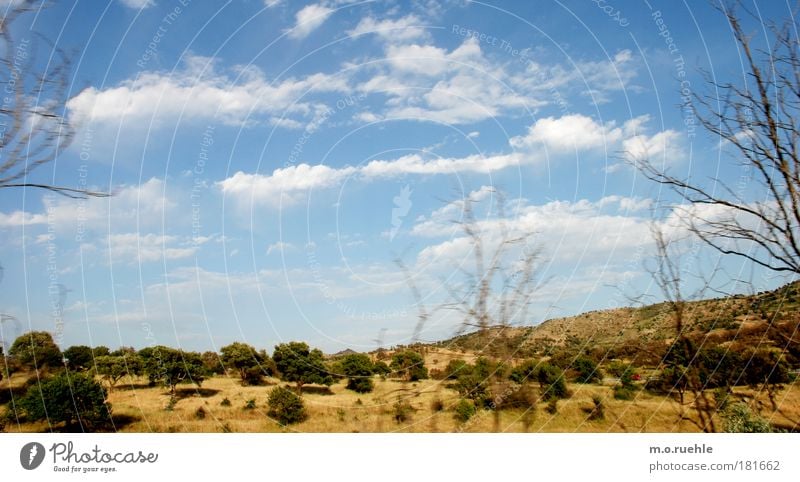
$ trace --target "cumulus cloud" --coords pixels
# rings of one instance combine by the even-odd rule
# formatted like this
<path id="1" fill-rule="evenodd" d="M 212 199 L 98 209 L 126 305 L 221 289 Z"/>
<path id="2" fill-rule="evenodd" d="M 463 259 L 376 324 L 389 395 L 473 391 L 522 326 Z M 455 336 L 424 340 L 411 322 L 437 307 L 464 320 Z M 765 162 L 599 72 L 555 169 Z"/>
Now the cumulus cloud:
<path id="1" fill-rule="evenodd" d="M 395 43 L 418 39 L 426 37 L 426 31 L 422 25 L 422 21 L 415 15 L 412 14 L 407 16 L 396 19 L 392 19 L 378 20 L 372 17 L 366 17 L 361 20 L 355 28 L 347 32 L 347 35 L 356 36 L 372 34 L 376 35 L 384 40 Z"/>
<path id="2" fill-rule="evenodd" d="M 199 247 L 191 244 L 191 240 L 176 236 L 150 233 L 146 234 L 136 233 L 109 234 L 107 241 L 108 255 L 111 262 L 118 263 L 137 264 L 147 262 L 178 259 L 190 257 L 196 254 Z"/>
<path id="3" fill-rule="evenodd" d="M 298 11 L 295 16 L 295 26 L 287 32 L 288 37 L 295 39 L 302 39 L 306 37 L 323 24 L 333 12 L 335 10 L 320 4 L 310 4 Z"/>
<path id="4" fill-rule="evenodd" d="M 155 5 L 155 0 L 120 0 L 120 3 L 127 7 L 134 9 L 142 9 L 151 7 Z"/>
<path id="5" fill-rule="evenodd" d="M 148 71 L 131 80 L 126 80 L 115 86 L 106 88 L 88 87 L 66 103 L 70 117 L 80 123 L 93 122 L 101 126 L 105 124 L 118 125 L 124 121 L 126 127 L 149 126 L 152 122 L 157 126 L 164 122 L 181 120 L 192 122 L 215 120 L 235 125 L 261 121 L 263 117 L 290 127 L 306 124 L 289 124 L 293 115 L 306 119 L 319 113 L 325 106 L 300 99 L 308 93 L 339 92 L 349 91 L 345 79 L 321 74 L 314 74 L 299 78 L 287 78 L 280 82 L 270 82 L 261 70 L 253 66 L 235 68 L 229 73 L 217 72 L 211 59 L 196 56 L 187 58 L 183 68 L 173 73 Z"/>
<path id="6" fill-rule="evenodd" d="M 338 169 L 323 165 L 310 166 L 306 163 L 274 170 L 271 175 L 249 174 L 239 171 L 232 176 L 218 183 L 223 193 L 243 202 L 251 202 L 275 206 L 282 204 L 292 204 L 300 200 L 302 196 L 312 190 L 326 188 L 337 184 L 357 171 L 356 167 L 347 167 Z"/>

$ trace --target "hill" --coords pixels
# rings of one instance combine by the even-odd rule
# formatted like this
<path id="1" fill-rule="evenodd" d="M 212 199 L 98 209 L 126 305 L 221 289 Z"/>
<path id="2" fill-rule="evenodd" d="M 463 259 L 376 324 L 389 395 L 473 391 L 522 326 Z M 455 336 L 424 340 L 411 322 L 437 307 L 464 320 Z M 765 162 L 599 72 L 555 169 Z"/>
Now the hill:
<path id="1" fill-rule="evenodd" d="M 668 345 L 676 336 L 675 316 L 668 303 L 659 303 L 641 307 L 629 307 L 588 312 L 574 316 L 552 319 L 535 326 L 509 327 L 492 327 L 486 330 L 471 332 L 432 345 L 457 350 L 489 352 L 505 350 L 521 357 L 545 354 L 555 347 L 570 347 L 611 351 L 633 351 L 647 345 Z M 751 295 L 735 295 L 685 303 L 684 333 L 691 338 L 712 338 L 721 343 L 736 341 L 744 342 L 751 337 L 764 335 L 767 331 L 788 332 L 790 337 L 800 317 L 800 282 L 794 282 L 773 290 Z"/>

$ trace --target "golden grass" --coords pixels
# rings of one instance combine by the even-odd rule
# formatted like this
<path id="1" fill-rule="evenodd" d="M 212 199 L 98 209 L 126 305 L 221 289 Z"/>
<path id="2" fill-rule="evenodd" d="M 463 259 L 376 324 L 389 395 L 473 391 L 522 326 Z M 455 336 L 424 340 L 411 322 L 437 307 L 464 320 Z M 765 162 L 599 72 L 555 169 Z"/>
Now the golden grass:
<path id="1" fill-rule="evenodd" d="M 305 422 L 285 428 L 268 419 L 266 403 L 269 392 L 280 382 L 272 379 L 264 386 L 242 386 L 238 379 L 221 376 L 206 380 L 199 389 L 191 384 L 178 388 L 178 401 L 171 411 L 166 410 L 171 395 L 162 387 L 147 387 L 143 378 L 127 385 L 122 382 L 108 394 L 119 432 L 277 432 L 286 431 L 309 432 L 524 432 L 696 432 L 699 427 L 680 417 L 681 407 L 674 400 L 640 391 L 632 401 L 621 401 L 613 399 L 612 386 L 586 385 L 570 385 L 571 397 L 558 403 L 558 412 L 551 415 L 545 411 L 546 403 L 538 403 L 533 411 L 526 412 L 521 409 L 497 411 L 480 410 L 468 423 L 462 424 L 453 419 L 452 407 L 458 400 L 458 394 L 440 381 L 428 380 L 412 383 L 375 379 L 375 391 L 368 394 L 359 394 L 346 390 L 344 380 L 330 387 L 331 394 L 305 393 L 304 398 L 309 414 Z M 779 411 L 772 413 L 765 396 L 755 398 L 763 404 L 762 414 L 775 423 L 795 427 L 800 419 L 800 386 L 796 383 L 788 386 L 778 394 Z M 15 432 L 37 432 L 50 430 L 46 422 L 18 424 L 10 422 L 5 430 Z M 404 400 L 414 408 L 409 420 L 399 423 L 395 421 L 393 406 L 399 400 Z M 592 408 L 595 395 L 603 400 L 605 416 L 604 420 L 588 421 L 586 409 Z M 0 389 L 22 385 L 26 377 L 19 374 L 0 383 Z M 432 408 L 436 400 L 442 401 L 445 409 L 437 412 Z M 256 409 L 243 409 L 249 399 L 255 399 Z M 224 398 L 230 399 L 231 407 L 220 406 Z M 197 411 L 202 406 L 205 418 L 198 418 Z M 743 395 L 754 395 L 749 390 L 737 389 Z M 686 415 L 693 415 L 687 408 Z"/>

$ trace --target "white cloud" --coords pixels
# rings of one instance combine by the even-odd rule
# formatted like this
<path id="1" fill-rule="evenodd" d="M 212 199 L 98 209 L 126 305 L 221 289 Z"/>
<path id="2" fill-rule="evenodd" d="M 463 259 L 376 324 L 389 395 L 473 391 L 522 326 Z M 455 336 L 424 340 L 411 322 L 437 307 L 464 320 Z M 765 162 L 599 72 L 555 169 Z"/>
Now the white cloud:
<path id="1" fill-rule="evenodd" d="M 622 138 L 622 129 L 613 127 L 613 123 L 602 125 L 591 118 L 580 114 L 570 114 L 558 118 L 550 117 L 537 120 L 529 129 L 526 135 L 512 138 L 510 142 L 513 147 L 526 150 L 539 148 L 543 145 L 549 149 L 557 151 L 595 149 L 614 144 Z"/>
<path id="2" fill-rule="evenodd" d="M 345 78 L 320 74 L 314 74 L 301 78 L 288 78 L 278 82 L 270 82 L 261 70 L 254 66 L 234 68 L 235 77 L 217 72 L 212 61 L 206 58 L 193 56 L 186 59 L 183 69 L 173 73 L 146 71 L 134 79 L 124 81 L 116 86 L 104 88 L 89 87 L 67 102 L 70 117 L 80 123 L 93 121 L 98 128 L 108 124 L 116 130 L 123 121 L 126 128 L 145 128 L 154 122 L 154 128 L 167 121 L 192 121 L 217 120 L 234 125 L 257 122 L 264 116 L 278 124 L 294 128 L 303 125 L 291 117 L 307 120 L 313 119 L 325 107 L 300 99 L 309 93 L 338 92 L 349 91 Z"/>
<path id="3" fill-rule="evenodd" d="M 623 141 L 623 149 L 627 158 L 632 161 L 647 159 L 657 163 L 663 162 L 673 165 L 681 161 L 682 155 L 682 151 L 680 148 L 680 135 L 677 131 L 671 130 L 666 130 L 657 133 L 651 136 L 645 135 L 637 135 Z"/>
<path id="4" fill-rule="evenodd" d="M 394 42 L 402 42 L 426 37 L 426 33 L 421 20 L 414 14 L 396 19 L 377 20 L 372 17 L 364 17 L 355 28 L 347 32 L 348 35 L 355 36 L 370 34 L 374 34 L 387 41 Z"/>
<path id="5" fill-rule="evenodd" d="M 134 9 L 142 9 L 151 7 L 155 5 L 155 0 L 120 0 L 120 3 L 127 7 Z"/>
<path id="6" fill-rule="evenodd" d="M 323 165 L 310 166 L 306 163 L 274 170 L 271 175 L 249 174 L 239 171 L 232 176 L 218 183 L 223 193 L 234 197 L 241 202 L 247 202 L 251 200 L 256 203 L 276 206 L 282 203 L 291 204 L 299 201 L 305 193 L 311 190 L 326 188 L 337 184 L 350 175 L 356 172 L 356 168 L 348 167 L 338 169 Z"/>
<path id="7" fill-rule="evenodd" d="M 293 244 L 288 242 L 279 241 L 269 245 L 266 252 L 268 256 L 274 252 L 282 254 L 288 251 L 294 250 L 297 248 Z"/>
<path id="8" fill-rule="evenodd" d="M 108 236 L 107 243 L 109 259 L 115 263 L 136 264 L 164 260 L 170 260 L 191 257 L 197 253 L 198 247 L 191 245 L 191 241 L 174 236 L 156 234 L 124 233 L 122 234 L 112 234 Z"/>
<path id="9" fill-rule="evenodd" d="M 33 225 L 43 224 L 47 224 L 47 216 L 44 214 L 37 214 L 21 211 L 16 211 L 9 214 L 0 213 L 0 227 L 4 228 L 7 227 L 13 227 Z"/>
<path id="10" fill-rule="evenodd" d="M 320 4 L 311 4 L 303 8 L 296 13 L 295 20 L 295 25 L 287 34 L 290 38 L 297 39 L 302 39 L 306 37 L 324 23 L 334 10 Z"/>

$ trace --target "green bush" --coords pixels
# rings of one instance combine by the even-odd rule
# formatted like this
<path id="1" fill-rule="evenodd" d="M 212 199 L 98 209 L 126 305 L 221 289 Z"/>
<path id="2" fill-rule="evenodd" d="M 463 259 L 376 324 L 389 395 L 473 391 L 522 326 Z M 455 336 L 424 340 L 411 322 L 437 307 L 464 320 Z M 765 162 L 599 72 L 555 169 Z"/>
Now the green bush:
<path id="1" fill-rule="evenodd" d="M 574 381 L 577 383 L 587 384 L 602 381 L 602 373 L 596 363 L 589 358 L 584 356 L 581 356 L 574 360 L 570 368 L 575 372 Z"/>
<path id="2" fill-rule="evenodd" d="M 466 422 L 473 416 L 474 416 L 477 410 L 474 404 L 471 400 L 462 399 L 454 406 L 454 418 L 458 421 L 462 423 Z"/>
<path id="3" fill-rule="evenodd" d="M 769 423 L 763 418 L 756 414 L 754 414 L 746 404 L 742 402 L 738 402 L 730 405 L 722 414 L 724 432 L 733 433 L 768 433 L 773 431 Z"/>
<path id="4" fill-rule="evenodd" d="M 270 392 L 268 400 L 268 416 L 280 423 L 282 425 L 288 425 L 301 422 L 307 419 L 307 413 L 302 398 L 290 389 L 283 387 L 277 387 Z"/>
<path id="5" fill-rule="evenodd" d="M 371 392 L 374 388 L 374 384 L 371 378 L 349 378 L 346 387 L 348 389 L 358 393 L 367 393 Z"/>
<path id="6" fill-rule="evenodd" d="M 251 399 L 247 400 L 243 408 L 246 410 L 252 410 L 256 408 L 256 400 L 254 399 Z"/>
<path id="7" fill-rule="evenodd" d="M 512 370 L 509 379 L 519 384 L 521 384 L 535 380 L 538 367 L 542 364 L 535 360 L 528 360 Z"/>
<path id="8" fill-rule="evenodd" d="M 396 373 L 407 381 L 416 381 L 428 378 L 428 371 L 424 364 L 424 359 L 420 354 L 412 350 L 405 350 L 407 351 L 398 352 L 393 355 L 390 367 Z"/>
<path id="9" fill-rule="evenodd" d="M 44 365 L 51 368 L 62 366 L 62 355 L 60 350 L 53 340 L 51 334 L 43 331 L 35 332 L 26 333 L 18 337 L 13 343 L 9 350 L 9 355 L 13 356 L 17 362 L 26 367 L 32 369 L 41 369 Z"/>
<path id="10" fill-rule="evenodd" d="M 356 353 L 347 355 L 342 359 L 340 363 L 342 374 L 348 378 L 347 389 L 360 393 L 369 393 L 375 388 L 371 378 L 374 371 L 374 366 L 370 357 L 365 354 Z"/>
<path id="11" fill-rule="evenodd" d="M 69 374 L 63 372 L 57 376 L 32 386 L 18 402 L 17 407 L 22 410 L 27 420 L 48 420 L 51 424 L 64 422 L 68 429 L 78 425 L 84 430 L 102 427 L 110 422 L 110 406 L 106 401 L 106 390 L 89 374 Z"/>
<path id="12" fill-rule="evenodd" d="M 628 401 L 634 399 L 634 391 L 630 388 L 623 385 L 616 385 L 613 389 L 613 395 L 615 399 L 620 400 Z"/>
<path id="13" fill-rule="evenodd" d="M 569 394 L 562 369 L 548 363 L 543 363 L 537 368 L 536 376 L 541 388 L 543 399 L 548 400 L 567 398 Z"/>

